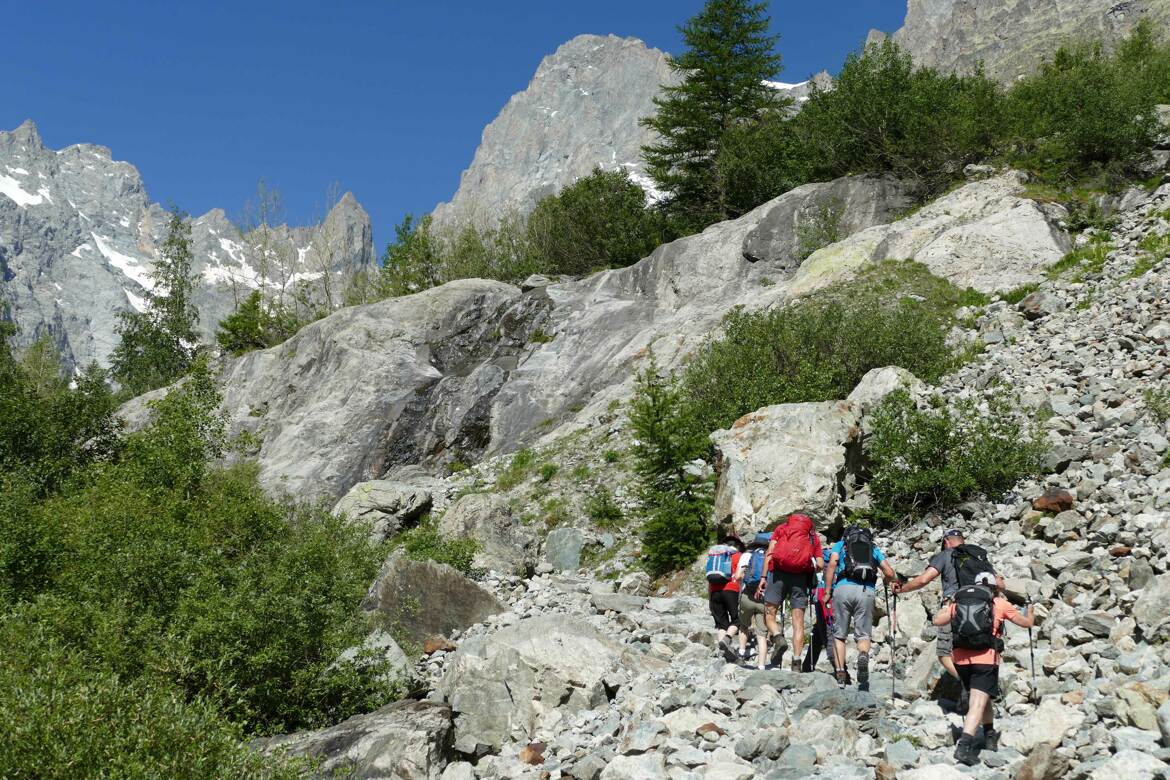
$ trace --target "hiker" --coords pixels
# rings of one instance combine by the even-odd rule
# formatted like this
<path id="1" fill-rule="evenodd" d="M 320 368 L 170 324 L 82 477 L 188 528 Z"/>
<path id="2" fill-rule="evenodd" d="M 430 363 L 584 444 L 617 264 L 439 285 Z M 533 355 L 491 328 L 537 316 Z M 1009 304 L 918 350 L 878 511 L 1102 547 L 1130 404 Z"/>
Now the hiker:
<path id="1" fill-rule="evenodd" d="M 949 628 L 953 638 L 953 659 L 964 687 L 970 691 L 970 702 L 954 755 L 956 760 L 969 766 L 978 764 L 976 730 L 983 725 L 983 747 L 994 752 L 998 750 L 998 733 L 994 727 L 993 702 L 998 696 L 999 665 L 1001 661 L 1003 621 L 1008 620 L 1024 629 L 1034 626 L 1034 606 L 1029 604 L 1025 615 L 1021 615 L 1009 601 L 996 593 L 998 576 L 990 572 L 982 572 L 975 576 L 975 584 L 958 588 L 952 601 L 944 605 L 934 617 L 933 622 L 936 626 Z"/>
<path id="2" fill-rule="evenodd" d="M 777 621 L 777 614 L 786 598 L 790 601 L 793 634 L 791 667 L 794 672 L 802 672 L 804 636 L 804 616 L 815 582 L 815 572 L 823 568 L 823 552 L 820 538 L 814 528 L 812 520 L 806 515 L 797 513 L 788 516 L 786 522 L 777 526 L 772 533 L 766 555 L 770 580 L 757 586 L 757 595 L 763 594 L 765 603 L 765 618 L 772 645 L 772 666 L 778 666 L 788 645 Z"/>
<path id="3" fill-rule="evenodd" d="M 741 556 L 736 571 L 736 578 L 741 584 L 739 603 L 739 660 L 745 664 L 748 659 L 748 633 L 754 631 L 757 644 L 757 668 L 761 670 L 765 669 L 768 638 L 763 597 L 759 593 L 759 585 L 766 579 L 767 565 L 767 549 L 770 542 L 770 533 L 763 532 L 756 535 L 748 547 L 747 553 Z"/>
<path id="4" fill-rule="evenodd" d="M 858 691 L 869 691 L 869 659 L 878 574 L 879 569 L 886 583 L 897 582 L 897 575 L 884 554 L 874 543 L 872 533 L 868 528 L 854 526 L 845 529 L 841 539 L 832 546 L 825 579 L 826 603 L 834 614 L 833 648 L 837 681 L 842 688 L 851 683 L 846 663 L 846 639 L 851 624 L 858 651 L 857 666 Z"/>
<path id="5" fill-rule="evenodd" d="M 900 585 L 895 581 L 891 586 L 896 594 L 903 594 L 919 590 L 940 576 L 943 601 L 949 603 L 961 586 L 973 584 L 975 576 L 984 571 L 994 572 L 982 548 L 966 544 L 962 529 L 952 528 L 943 534 L 941 551 L 932 558 L 923 573 Z M 952 659 L 952 633 L 949 624 L 939 626 L 936 645 L 936 654 L 940 663 L 949 674 L 961 683 L 961 678 Z M 968 698 L 968 690 L 964 685 L 959 704 L 959 711 L 963 712 Z M 1001 578 L 996 577 L 998 588 L 1002 593 L 1003 583 Z M 960 569 L 962 569 L 964 581 L 960 581 Z"/>
<path id="6" fill-rule="evenodd" d="M 832 618 L 831 604 L 827 603 L 824 575 L 824 571 L 816 573 L 816 586 L 813 594 L 814 622 L 811 631 L 811 640 L 803 666 L 803 671 L 808 672 L 814 670 L 819 660 L 822 651 L 829 647 Z M 830 558 L 830 550 L 825 548 L 822 556 L 826 568 Z M 836 668 L 834 656 L 831 654 L 827 656 L 835 672 Z"/>
<path id="7" fill-rule="evenodd" d="M 721 539 L 719 544 L 708 551 L 706 567 L 706 574 L 709 585 L 709 607 L 715 622 L 717 649 L 726 658 L 735 659 L 735 653 L 728 641 L 729 637 L 735 636 L 738 630 L 740 584 L 735 575 L 741 556 L 745 549 L 743 541 L 737 535 L 731 534 Z"/>

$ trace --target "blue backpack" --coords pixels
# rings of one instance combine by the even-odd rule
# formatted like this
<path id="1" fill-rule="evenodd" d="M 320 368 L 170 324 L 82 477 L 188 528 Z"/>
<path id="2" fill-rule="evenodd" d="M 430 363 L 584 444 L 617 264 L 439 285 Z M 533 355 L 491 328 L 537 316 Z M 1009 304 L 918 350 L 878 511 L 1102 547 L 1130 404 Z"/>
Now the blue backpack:
<path id="1" fill-rule="evenodd" d="M 732 580 L 732 557 L 738 551 L 733 547 L 725 545 L 718 545 L 708 550 L 706 565 L 706 577 L 708 582 L 714 584 L 726 584 Z"/>
<path id="2" fill-rule="evenodd" d="M 750 546 L 750 558 L 744 580 L 744 592 L 753 593 L 766 574 L 766 552 L 771 539 L 771 534 L 767 532 L 756 534 Z"/>

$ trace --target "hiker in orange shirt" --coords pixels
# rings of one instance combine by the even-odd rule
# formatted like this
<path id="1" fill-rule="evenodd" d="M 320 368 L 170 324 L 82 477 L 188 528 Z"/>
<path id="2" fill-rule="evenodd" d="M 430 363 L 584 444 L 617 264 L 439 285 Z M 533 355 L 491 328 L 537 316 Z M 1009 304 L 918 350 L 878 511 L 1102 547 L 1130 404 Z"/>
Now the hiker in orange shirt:
<path id="1" fill-rule="evenodd" d="M 956 746 L 955 759 L 969 766 L 977 765 L 976 734 L 981 723 L 983 728 L 983 748 L 994 751 L 998 750 L 998 734 L 994 727 L 992 702 L 998 695 L 999 665 L 1001 661 L 1003 621 L 1007 620 L 1025 629 L 1034 625 L 1034 606 L 1029 604 L 1026 615 L 1022 615 L 1004 598 L 996 596 L 996 579 L 994 574 L 985 571 L 975 578 L 975 585 L 960 588 L 951 602 L 943 606 L 933 619 L 935 626 L 951 626 L 954 642 L 953 655 L 955 666 L 964 685 L 970 692 L 970 702 L 964 721 L 963 732 Z"/>

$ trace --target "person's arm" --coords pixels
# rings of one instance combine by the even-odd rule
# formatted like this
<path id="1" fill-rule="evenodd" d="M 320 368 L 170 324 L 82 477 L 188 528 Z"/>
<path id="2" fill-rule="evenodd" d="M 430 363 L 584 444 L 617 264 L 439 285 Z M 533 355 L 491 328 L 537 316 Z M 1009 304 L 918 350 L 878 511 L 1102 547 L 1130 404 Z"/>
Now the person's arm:
<path id="1" fill-rule="evenodd" d="M 943 626 L 948 625 L 951 621 L 953 616 L 954 606 L 953 604 L 946 604 L 933 616 L 932 623 L 936 626 Z"/>
<path id="2" fill-rule="evenodd" d="M 831 554 L 825 577 L 825 599 L 827 604 L 832 598 L 833 588 L 835 577 L 839 563 L 838 562 L 838 554 L 835 552 Z"/>
<path id="3" fill-rule="evenodd" d="M 899 591 L 897 574 L 894 569 L 890 564 L 887 559 L 883 559 L 880 564 L 880 569 L 885 582 L 894 586 L 895 593 Z"/>
<path id="4" fill-rule="evenodd" d="M 774 537 L 769 543 L 765 555 L 765 566 L 764 575 L 761 579 L 756 591 L 756 597 L 760 598 L 765 591 L 769 573 L 773 570 L 773 553 L 776 543 Z"/>
<path id="5" fill-rule="evenodd" d="M 747 569 L 750 565 L 751 555 L 750 553 L 741 554 L 741 555 L 733 575 L 733 581 L 737 584 L 741 584 L 745 577 Z"/>
<path id="6" fill-rule="evenodd" d="M 928 566 L 924 572 L 916 577 L 902 584 L 898 590 L 899 593 L 906 593 L 921 589 L 938 577 L 940 573 L 938 569 Z"/>
<path id="7" fill-rule="evenodd" d="M 819 535 L 813 530 L 813 536 L 814 556 L 813 563 L 815 571 L 820 571 L 824 569 L 825 564 L 823 554 L 823 549 Z"/>
<path id="8" fill-rule="evenodd" d="M 1016 625 L 1025 628 L 1031 628 L 1035 623 L 1035 605 L 1030 603 L 1027 607 L 1026 613 L 1022 615 L 1012 607 L 1005 617 Z"/>

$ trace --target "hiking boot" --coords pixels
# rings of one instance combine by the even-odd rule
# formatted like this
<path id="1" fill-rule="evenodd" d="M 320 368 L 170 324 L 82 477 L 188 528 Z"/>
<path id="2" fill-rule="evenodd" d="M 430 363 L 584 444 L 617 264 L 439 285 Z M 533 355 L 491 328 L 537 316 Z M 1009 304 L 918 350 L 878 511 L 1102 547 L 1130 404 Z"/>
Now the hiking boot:
<path id="1" fill-rule="evenodd" d="M 802 659 L 798 658 L 793 658 L 791 662 L 791 671 L 795 673 L 803 673 L 803 663 Z"/>
<path id="2" fill-rule="evenodd" d="M 858 681 L 858 691 L 869 691 L 869 656 L 864 653 L 860 653 L 857 661 Z"/>
<path id="3" fill-rule="evenodd" d="M 724 638 L 719 643 L 718 648 L 726 661 L 733 663 L 738 660 L 738 655 L 731 645 L 728 639 Z"/>
<path id="4" fill-rule="evenodd" d="M 960 738 L 956 746 L 954 757 L 957 762 L 970 766 L 975 766 L 978 762 L 978 757 L 975 748 L 975 740 L 973 736 L 964 733 Z"/>
<path id="5" fill-rule="evenodd" d="M 777 634 L 772 637 L 773 646 L 771 656 L 771 666 L 778 667 L 788 646 L 786 641 L 782 636 Z"/>
<path id="6" fill-rule="evenodd" d="M 850 675 L 846 669 L 840 669 L 836 671 L 836 677 L 839 687 L 843 689 L 851 683 Z"/>
<path id="7" fill-rule="evenodd" d="M 984 749 L 991 752 L 997 752 L 999 748 L 999 732 L 993 728 L 985 728 L 984 730 L 983 745 Z"/>

